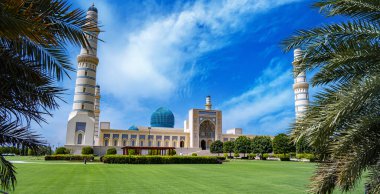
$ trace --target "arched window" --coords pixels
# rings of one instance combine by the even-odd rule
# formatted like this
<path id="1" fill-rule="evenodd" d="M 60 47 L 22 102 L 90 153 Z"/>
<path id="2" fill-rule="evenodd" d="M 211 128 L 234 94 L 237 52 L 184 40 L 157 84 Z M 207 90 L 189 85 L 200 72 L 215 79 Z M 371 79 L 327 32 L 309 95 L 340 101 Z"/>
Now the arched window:
<path id="1" fill-rule="evenodd" d="M 107 139 L 104 141 L 104 145 L 107 146 L 108 146 L 109 142 L 109 140 Z"/>
<path id="2" fill-rule="evenodd" d="M 180 141 L 180 147 L 183 148 L 184 146 L 184 141 Z"/>
<path id="3" fill-rule="evenodd" d="M 118 140 L 114 140 L 114 146 L 117 146 L 118 142 Z"/>
<path id="4" fill-rule="evenodd" d="M 82 140 L 83 136 L 80 132 L 80 134 L 78 134 L 77 144 L 82 144 Z"/>

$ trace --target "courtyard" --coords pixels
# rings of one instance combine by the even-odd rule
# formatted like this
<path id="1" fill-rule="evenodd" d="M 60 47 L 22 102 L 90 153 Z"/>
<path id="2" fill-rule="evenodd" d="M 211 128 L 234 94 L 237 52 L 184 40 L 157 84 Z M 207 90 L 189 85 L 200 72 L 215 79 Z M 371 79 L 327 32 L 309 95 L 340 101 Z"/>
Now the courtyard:
<path id="1" fill-rule="evenodd" d="M 301 193 L 305 193 L 307 185 L 316 165 L 315 163 L 269 161 L 233 160 L 226 162 L 221 165 L 194 164 L 178 165 L 138 165 L 116 164 L 105 164 L 96 162 L 85 165 L 79 162 L 51 161 L 45 161 L 41 158 L 21 157 L 9 157 L 10 160 L 16 160 L 15 165 L 17 169 L 17 183 L 15 193 L 78 193 L 82 194 L 89 193 L 287 193 L 292 194 Z M 356 191 L 351 193 L 364 193 L 363 185 L 361 183 Z"/>

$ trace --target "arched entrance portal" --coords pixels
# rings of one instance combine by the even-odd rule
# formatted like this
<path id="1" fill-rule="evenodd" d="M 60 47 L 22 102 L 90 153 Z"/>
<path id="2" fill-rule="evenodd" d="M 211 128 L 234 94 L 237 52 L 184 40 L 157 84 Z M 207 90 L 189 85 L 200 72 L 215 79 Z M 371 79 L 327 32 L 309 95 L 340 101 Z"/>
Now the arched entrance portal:
<path id="1" fill-rule="evenodd" d="M 204 140 L 201 141 L 201 146 L 202 150 L 206 150 L 206 141 Z"/>
<path id="2" fill-rule="evenodd" d="M 183 148 L 184 146 L 184 141 L 180 141 L 180 147 Z"/>
<path id="3" fill-rule="evenodd" d="M 209 149 L 210 144 L 214 141 L 215 141 L 215 127 L 214 123 L 209 120 L 205 120 L 200 124 L 199 137 L 200 141 L 200 146 L 203 150 L 208 149 Z"/>

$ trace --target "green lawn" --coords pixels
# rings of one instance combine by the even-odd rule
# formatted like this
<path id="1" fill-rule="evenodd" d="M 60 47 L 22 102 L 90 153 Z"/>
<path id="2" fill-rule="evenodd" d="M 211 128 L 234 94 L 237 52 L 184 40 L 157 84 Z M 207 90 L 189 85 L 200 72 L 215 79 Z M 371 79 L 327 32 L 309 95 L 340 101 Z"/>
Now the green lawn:
<path id="1" fill-rule="evenodd" d="M 316 164 L 311 163 L 268 161 L 235 161 L 227 162 L 221 165 L 206 165 L 202 164 L 196 165 L 129 165 L 111 164 L 93 163 L 85 165 L 81 163 L 69 162 L 49 162 L 34 160 L 28 160 L 33 163 L 14 164 L 17 168 L 17 176 L 18 182 L 14 193 L 52 193 L 56 194 L 63 193 L 77 194 L 86 193 L 289 193 L 293 194 L 300 193 L 305 193 L 306 186 Z M 359 189 L 356 193 L 364 193 L 361 185 Z"/>

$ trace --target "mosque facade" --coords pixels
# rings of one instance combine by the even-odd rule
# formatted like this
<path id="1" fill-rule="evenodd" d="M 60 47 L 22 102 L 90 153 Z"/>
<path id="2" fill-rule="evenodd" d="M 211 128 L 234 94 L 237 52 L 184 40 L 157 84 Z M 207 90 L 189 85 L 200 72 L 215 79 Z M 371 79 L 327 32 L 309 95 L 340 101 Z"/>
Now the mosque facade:
<path id="1" fill-rule="evenodd" d="M 151 147 L 174 147 L 177 149 L 184 149 L 205 150 L 209 149 L 211 143 L 217 140 L 224 142 L 229 141 L 233 141 L 240 136 L 254 137 L 254 135 L 249 135 L 243 134 L 242 128 L 235 128 L 227 130 L 223 134 L 222 117 L 222 111 L 212 109 L 212 104 L 210 95 L 206 97 L 205 107 L 200 109 L 190 109 L 183 128 L 175 128 L 175 115 L 167 108 L 161 107 L 152 113 L 150 120 L 150 126 L 145 126 L 133 125 L 126 129 L 113 129 L 110 122 L 99 122 L 100 110 L 100 86 L 96 84 L 96 80 L 97 68 L 99 61 L 97 57 L 97 37 L 100 31 L 96 27 L 88 31 L 89 45 L 82 47 L 77 59 L 78 64 L 73 105 L 72 111 L 69 116 L 68 120 L 65 147 L 71 149 L 75 154 L 79 154 L 83 146 L 92 146 L 97 154 L 104 154 L 106 149 L 110 147 L 116 147 L 120 153 L 122 147 L 128 146 Z M 295 77 L 296 106 L 296 115 L 300 114 L 306 104 L 302 99 L 302 92 L 297 88 L 305 88 L 306 78 L 303 74 Z M 98 10 L 92 5 L 87 12 L 87 18 L 97 26 Z M 299 104 L 300 109 L 297 108 Z"/>

